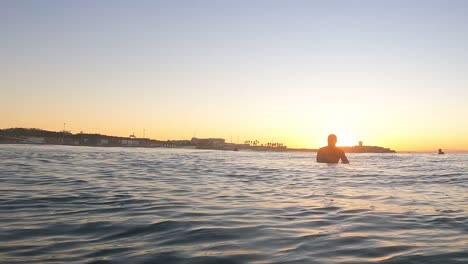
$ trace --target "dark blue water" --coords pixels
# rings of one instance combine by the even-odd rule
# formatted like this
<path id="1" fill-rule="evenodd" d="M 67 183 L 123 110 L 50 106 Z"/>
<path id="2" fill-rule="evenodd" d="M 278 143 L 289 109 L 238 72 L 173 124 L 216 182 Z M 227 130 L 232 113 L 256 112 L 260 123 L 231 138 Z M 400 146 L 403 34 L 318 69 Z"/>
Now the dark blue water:
<path id="1" fill-rule="evenodd" d="M 0 145 L 0 263 L 468 263 L 468 154 L 349 154 L 351 165 L 335 165 L 317 164 L 313 153 L 280 153 L 234 152 L 170 149 L 97 148 L 21 145 Z"/>

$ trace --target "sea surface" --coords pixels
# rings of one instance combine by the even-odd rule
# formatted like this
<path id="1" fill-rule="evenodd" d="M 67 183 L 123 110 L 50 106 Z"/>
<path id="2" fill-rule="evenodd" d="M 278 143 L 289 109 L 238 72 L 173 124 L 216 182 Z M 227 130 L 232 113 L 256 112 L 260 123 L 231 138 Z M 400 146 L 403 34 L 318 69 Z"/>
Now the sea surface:
<path id="1" fill-rule="evenodd" d="M 280 153 L 175 149 L 112 148 L 23 145 L 0 145 L 0 263 L 442 263 L 468 263 L 468 154 L 347 154 L 351 164 L 328 165 L 315 163 L 315 153 Z"/>

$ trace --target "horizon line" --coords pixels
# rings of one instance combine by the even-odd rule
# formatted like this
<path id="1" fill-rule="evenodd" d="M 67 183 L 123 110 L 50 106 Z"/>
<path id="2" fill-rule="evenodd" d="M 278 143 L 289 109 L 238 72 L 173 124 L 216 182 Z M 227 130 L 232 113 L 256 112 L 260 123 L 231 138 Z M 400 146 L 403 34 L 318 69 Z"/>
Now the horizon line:
<path id="1" fill-rule="evenodd" d="M 63 130 L 53 131 L 55 130 L 48 130 L 40 128 L 28 127 L 30 128 L 24 127 L 3 127 L 5 128 L 0 128 L 0 130 L 15 129 L 34 129 L 49 132 L 61 133 L 65 132 L 74 135 L 82 134 L 97 135 L 112 137 L 131 138 L 131 136 L 123 136 L 109 135 L 93 132 L 86 132 L 86 133 L 82 131 L 77 133 L 72 133 L 71 131 Z M 393 149 L 399 153 L 432 153 L 439 148 L 432 149 L 413 150 L 403 149 Z M 468 149 L 464 149 L 444 148 L 443 152 L 458 153 L 468 152 Z M 189 139 L 172 139 L 162 140 L 153 138 L 145 137 L 135 137 L 135 139 L 146 139 L 160 141 L 178 141 L 191 140 Z M 309 147 L 287 147 L 290 149 L 299 149 L 314 150 L 318 150 L 320 147 L 313 148 Z M 338 146 L 336 147 L 345 148 L 355 147 L 359 145 L 352 146 Z M 205 137 L 208 138 L 220 138 L 218 137 Z M 373 147 L 370 145 L 363 145 L 369 147 Z M 194 136 L 190 139 L 198 137 Z M 241 142 L 236 144 L 242 144 Z M 388 147 L 392 150 L 393 148 Z M 227 139 L 221 138 L 225 140 Z"/>

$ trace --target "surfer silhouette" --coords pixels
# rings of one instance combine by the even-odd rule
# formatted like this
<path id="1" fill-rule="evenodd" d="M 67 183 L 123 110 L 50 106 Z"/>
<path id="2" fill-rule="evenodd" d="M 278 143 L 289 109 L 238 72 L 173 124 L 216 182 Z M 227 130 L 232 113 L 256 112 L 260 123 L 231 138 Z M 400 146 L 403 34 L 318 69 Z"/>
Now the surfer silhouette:
<path id="1" fill-rule="evenodd" d="M 446 154 L 441 150 L 443 149 L 439 149 L 438 152 L 438 154 Z"/>
<path id="2" fill-rule="evenodd" d="M 337 139 L 336 135 L 332 134 L 331 133 L 328 137 L 328 146 L 320 148 L 317 153 L 317 162 L 322 163 L 338 163 L 341 158 L 342 163 L 348 164 L 349 162 L 343 150 L 340 149 L 336 147 Z"/>

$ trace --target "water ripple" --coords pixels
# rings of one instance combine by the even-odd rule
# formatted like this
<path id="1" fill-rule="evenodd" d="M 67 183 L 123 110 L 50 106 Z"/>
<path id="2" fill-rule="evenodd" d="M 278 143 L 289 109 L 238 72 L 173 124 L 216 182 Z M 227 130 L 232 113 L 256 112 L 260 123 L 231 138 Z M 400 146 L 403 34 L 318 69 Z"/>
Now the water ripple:
<path id="1" fill-rule="evenodd" d="M 352 164 L 332 166 L 315 163 L 315 154 L 297 153 L 224 152 L 202 150 L 102 148 L 19 145 L 0 145 L 0 263 L 468 263 L 468 194 L 468 154 L 449 154 L 444 157 L 428 154 L 393 154 L 389 155 L 349 154 Z"/>

